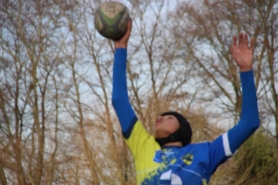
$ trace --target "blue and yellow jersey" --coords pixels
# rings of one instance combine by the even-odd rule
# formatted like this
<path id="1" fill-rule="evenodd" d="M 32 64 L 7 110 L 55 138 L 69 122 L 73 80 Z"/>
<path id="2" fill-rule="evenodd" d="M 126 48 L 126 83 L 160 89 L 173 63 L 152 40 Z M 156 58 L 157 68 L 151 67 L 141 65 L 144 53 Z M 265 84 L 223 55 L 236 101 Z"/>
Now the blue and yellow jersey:
<path id="1" fill-rule="evenodd" d="M 113 85 L 112 102 L 121 125 L 124 138 L 134 158 L 136 169 L 136 177 L 137 185 L 207 185 L 211 176 L 220 164 L 226 161 L 238 148 L 259 126 L 259 119 L 255 85 L 254 84 L 253 71 L 245 72 L 240 74 L 242 83 L 242 111 L 239 123 L 228 131 L 211 142 L 207 142 L 192 144 L 182 147 L 163 147 L 162 149 L 153 136 L 148 133 L 141 122 L 137 118 L 130 104 L 128 97 L 126 79 L 126 65 L 127 49 L 116 49 L 114 62 L 113 77 Z"/>
<path id="2" fill-rule="evenodd" d="M 125 139 L 126 142 L 131 151 L 135 161 L 136 171 L 136 177 L 138 185 L 144 184 L 149 185 L 167 184 L 172 185 L 172 184 L 179 185 L 187 184 L 206 185 L 217 166 L 225 161 L 232 154 L 229 147 L 227 140 L 227 132 L 212 142 L 206 142 L 188 145 L 184 147 L 169 147 L 161 148 L 159 144 L 156 142 L 154 137 L 147 132 L 141 122 L 137 121 L 134 126 L 130 135 L 129 138 Z"/>

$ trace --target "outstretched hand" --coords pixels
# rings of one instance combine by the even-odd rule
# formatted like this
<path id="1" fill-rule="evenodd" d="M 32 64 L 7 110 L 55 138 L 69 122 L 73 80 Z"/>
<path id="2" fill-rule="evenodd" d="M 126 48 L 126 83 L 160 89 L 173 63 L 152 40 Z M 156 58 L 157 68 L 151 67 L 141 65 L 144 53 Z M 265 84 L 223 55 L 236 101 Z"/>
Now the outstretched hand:
<path id="1" fill-rule="evenodd" d="M 127 30 L 124 36 L 119 40 L 115 40 L 114 43 L 114 47 L 117 48 L 127 48 L 127 46 L 130 35 L 132 27 L 132 20 L 130 19 L 127 24 Z"/>
<path id="2" fill-rule="evenodd" d="M 254 47 L 254 40 L 252 39 L 250 39 L 250 45 L 248 39 L 248 35 L 243 33 L 240 33 L 239 37 L 235 36 L 233 38 L 233 42 L 231 46 L 230 47 L 230 53 L 235 61 L 239 67 L 241 72 L 252 70 L 253 57 Z"/>

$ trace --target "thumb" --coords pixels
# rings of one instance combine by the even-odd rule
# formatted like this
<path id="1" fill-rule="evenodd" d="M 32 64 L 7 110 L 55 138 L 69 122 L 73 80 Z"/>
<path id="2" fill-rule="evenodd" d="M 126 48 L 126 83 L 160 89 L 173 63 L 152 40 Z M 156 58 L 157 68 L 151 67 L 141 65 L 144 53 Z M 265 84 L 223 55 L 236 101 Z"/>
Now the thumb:
<path id="1" fill-rule="evenodd" d="M 127 28 L 126 32 L 123 37 L 119 40 L 114 40 L 114 44 L 115 48 L 126 48 L 128 43 L 129 38 L 131 33 L 132 25 L 132 20 L 130 19 L 127 24 Z"/>
<path id="2" fill-rule="evenodd" d="M 130 19 L 127 24 L 127 30 L 125 34 L 122 38 L 121 40 L 123 40 L 127 41 L 129 38 L 131 33 L 132 25 L 132 19 Z"/>

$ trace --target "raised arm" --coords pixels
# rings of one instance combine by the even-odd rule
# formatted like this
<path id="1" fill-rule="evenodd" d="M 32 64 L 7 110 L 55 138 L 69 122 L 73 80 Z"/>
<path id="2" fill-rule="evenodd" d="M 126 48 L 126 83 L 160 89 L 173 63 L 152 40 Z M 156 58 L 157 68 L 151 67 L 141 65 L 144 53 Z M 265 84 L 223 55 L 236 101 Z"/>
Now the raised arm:
<path id="1" fill-rule="evenodd" d="M 132 24 L 131 21 L 128 24 L 127 32 L 126 33 L 120 40 L 116 41 L 114 41 L 115 51 L 114 57 L 113 78 L 112 101 L 113 105 L 121 125 L 123 134 L 126 139 L 130 136 L 132 128 L 137 120 L 137 118 L 131 106 L 129 101 L 127 88 L 126 77 L 126 71 L 127 51 L 127 47 L 128 41 L 131 31 Z"/>
<path id="2" fill-rule="evenodd" d="M 233 43 L 230 47 L 230 53 L 240 69 L 240 74 L 242 89 L 242 107 L 240 119 L 237 125 L 232 128 L 227 132 L 222 135 L 216 139 L 211 143 L 210 152 L 210 164 L 211 174 L 215 171 L 218 165 L 222 163 L 235 152 L 246 139 L 253 134 L 260 124 L 257 101 L 256 92 L 252 67 L 253 57 L 254 43 L 253 39 L 250 39 L 250 45 L 248 41 L 248 37 L 246 34 L 240 33 L 239 38 L 236 36 L 233 37 Z"/>
<path id="3" fill-rule="evenodd" d="M 233 43 L 230 47 L 230 52 L 233 58 L 239 67 L 240 69 L 240 73 L 242 88 L 242 109 L 239 123 L 235 127 L 228 131 L 228 134 L 227 134 L 230 146 L 231 153 L 234 153 L 241 144 L 259 127 L 260 123 L 258 109 L 257 101 L 256 92 L 252 67 L 254 47 L 254 42 L 251 38 L 249 43 L 247 34 L 240 33 L 239 38 L 236 36 L 233 37 Z"/>

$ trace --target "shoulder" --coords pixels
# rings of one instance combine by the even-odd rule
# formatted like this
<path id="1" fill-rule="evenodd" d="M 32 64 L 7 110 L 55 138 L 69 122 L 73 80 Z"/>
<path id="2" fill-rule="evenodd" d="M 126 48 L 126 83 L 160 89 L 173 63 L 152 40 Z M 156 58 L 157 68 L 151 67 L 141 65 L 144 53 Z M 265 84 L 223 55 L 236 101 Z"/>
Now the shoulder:
<path id="1" fill-rule="evenodd" d="M 183 150 L 189 152 L 204 152 L 209 150 L 211 144 L 212 143 L 207 141 L 203 141 L 201 142 L 190 144 L 184 147 Z"/>
<path id="2" fill-rule="evenodd" d="M 211 142 L 207 141 L 200 141 L 202 142 L 198 142 L 196 143 L 190 144 L 191 146 L 196 148 L 201 147 L 203 147 L 210 146 Z"/>

